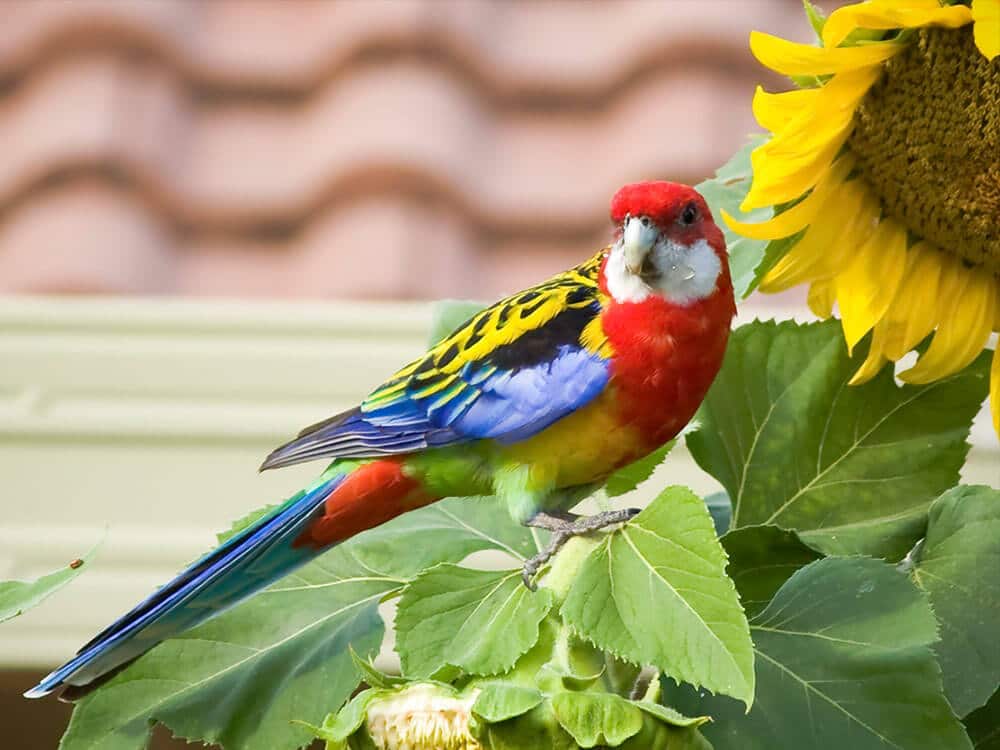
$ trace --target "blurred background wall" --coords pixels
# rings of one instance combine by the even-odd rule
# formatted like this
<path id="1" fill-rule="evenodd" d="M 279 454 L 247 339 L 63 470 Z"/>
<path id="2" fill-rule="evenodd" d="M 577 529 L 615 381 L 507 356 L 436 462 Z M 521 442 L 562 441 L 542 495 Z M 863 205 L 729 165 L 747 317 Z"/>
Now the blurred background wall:
<path id="1" fill-rule="evenodd" d="M 607 199 L 624 182 L 658 177 L 695 183 L 714 172 L 755 128 L 749 106 L 755 85 L 784 86 L 757 66 L 746 48 L 751 27 L 805 41 L 810 35 L 798 0 L 341 0 L 4 0 L 0 5 L 0 572 L 0 579 L 37 577 L 78 556 L 109 529 L 92 570 L 43 606 L 0 627 L 0 748 L 52 750 L 66 723 L 69 708 L 52 700 L 26 703 L 19 694 L 105 624 L 213 543 L 212 533 L 248 510 L 290 494 L 316 470 L 312 465 L 258 477 L 259 458 L 298 428 L 348 406 L 424 346 L 430 312 L 424 301 L 442 297 L 492 299 L 581 261 L 608 240 Z M 745 302 L 741 315 L 793 314 L 801 309 L 801 294 Z M 706 493 L 714 487 L 678 449 L 663 472 Z M 996 472 L 995 444 L 982 424 L 972 477 Z M 184 747 L 158 732 L 155 747 Z"/>

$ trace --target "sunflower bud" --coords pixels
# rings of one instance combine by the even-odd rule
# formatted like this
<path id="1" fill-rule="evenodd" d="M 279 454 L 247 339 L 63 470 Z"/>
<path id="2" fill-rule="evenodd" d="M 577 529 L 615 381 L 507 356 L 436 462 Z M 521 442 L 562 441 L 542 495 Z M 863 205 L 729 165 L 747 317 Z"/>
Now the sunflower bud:
<path id="1" fill-rule="evenodd" d="M 358 695 L 338 713 L 328 716 L 322 727 L 308 727 L 316 736 L 327 741 L 327 750 L 466 750 L 479 750 L 482 746 L 470 733 L 471 708 L 476 696 L 476 690 L 464 695 L 446 685 L 438 683 L 412 683 L 399 688 L 366 690 Z"/>
<path id="2" fill-rule="evenodd" d="M 439 748 L 443 750 L 478 750 L 481 746 L 469 733 L 470 709 L 475 696 L 454 695 L 441 685 L 415 684 L 395 694 L 382 697 L 369 704 L 364 728 L 374 746 L 380 750 L 420 750 L 424 748 Z"/>

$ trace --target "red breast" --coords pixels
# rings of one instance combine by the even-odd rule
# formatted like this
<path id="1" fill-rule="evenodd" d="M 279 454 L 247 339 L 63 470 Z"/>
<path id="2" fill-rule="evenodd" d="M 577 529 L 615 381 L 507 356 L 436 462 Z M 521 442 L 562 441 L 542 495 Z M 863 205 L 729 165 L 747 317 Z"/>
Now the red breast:
<path id="1" fill-rule="evenodd" d="M 691 419 L 704 398 L 722 364 L 735 307 L 731 279 L 723 250 L 723 263 L 714 294 L 684 306 L 674 304 L 655 294 L 640 302 L 618 303 L 611 298 L 602 314 L 603 329 L 613 350 L 610 386 L 613 390 L 621 421 L 636 428 L 645 443 L 640 449 L 643 455 L 676 436 Z"/>

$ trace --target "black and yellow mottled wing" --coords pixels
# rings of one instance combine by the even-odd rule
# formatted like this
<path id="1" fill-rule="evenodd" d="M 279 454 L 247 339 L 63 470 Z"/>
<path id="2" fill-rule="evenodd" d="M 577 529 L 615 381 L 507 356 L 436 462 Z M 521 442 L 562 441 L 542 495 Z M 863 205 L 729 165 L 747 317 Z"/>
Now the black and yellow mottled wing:
<path id="1" fill-rule="evenodd" d="M 319 458 L 364 458 L 398 454 L 479 439 L 515 442 L 532 435 L 589 402 L 604 389 L 608 379 L 608 352 L 599 317 L 603 297 L 597 283 L 603 252 L 579 266 L 499 302 L 473 316 L 425 354 L 396 373 L 357 408 L 305 429 L 296 439 L 272 452 L 261 468 L 272 468 Z"/>

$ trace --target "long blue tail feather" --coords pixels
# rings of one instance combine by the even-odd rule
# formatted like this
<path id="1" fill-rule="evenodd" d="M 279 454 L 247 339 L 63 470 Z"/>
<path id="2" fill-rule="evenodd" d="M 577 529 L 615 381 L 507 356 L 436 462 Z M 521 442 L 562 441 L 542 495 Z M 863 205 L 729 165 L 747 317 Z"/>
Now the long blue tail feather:
<path id="1" fill-rule="evenodd" d="M 336 475 L 297 495 L 192 564 L 84 645 L 75 657 L 48 675 L 24 695 L 28 698 L 43 697 L 64 686 L 84 686 L 99 679 L 166 639 L 219 614 L 325 551 L 311 546 L 292 546 L 295 540 L 322 509 L 323 502 L 343 481 L 344 475 Z"/>

